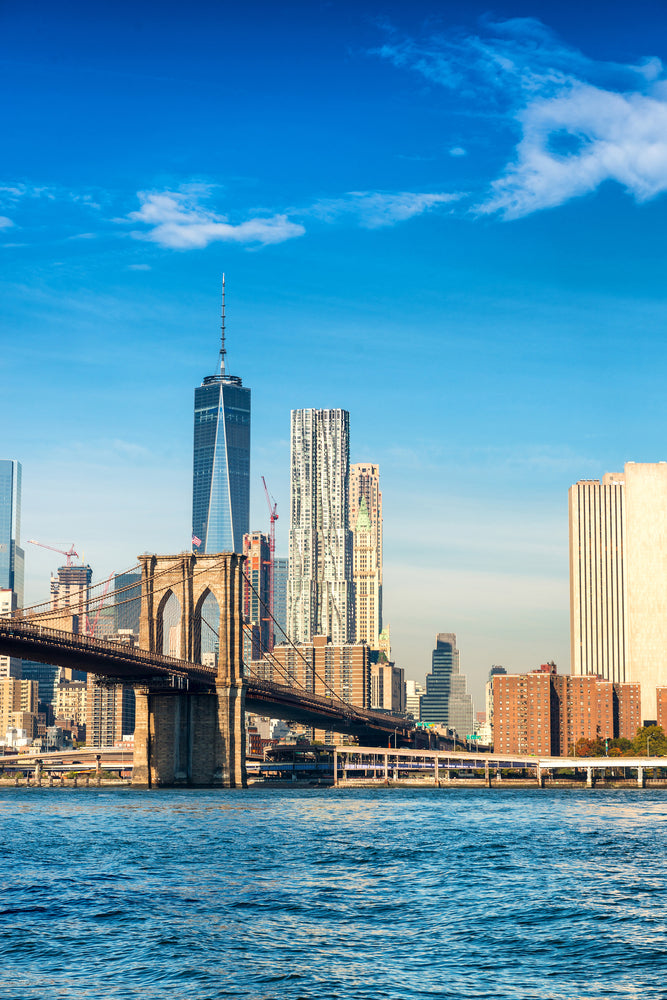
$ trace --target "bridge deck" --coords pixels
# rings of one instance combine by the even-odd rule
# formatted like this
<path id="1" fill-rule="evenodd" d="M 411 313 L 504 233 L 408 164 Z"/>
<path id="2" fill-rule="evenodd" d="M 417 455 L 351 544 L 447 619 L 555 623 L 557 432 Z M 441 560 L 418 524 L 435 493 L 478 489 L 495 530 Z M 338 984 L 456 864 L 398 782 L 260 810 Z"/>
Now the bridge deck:
<path id="1" fill-rule="evenodd" d="M 217 674 L 213 668 L 119 643 L 54 629 L 15 618 L 1 617 L 0 622 L 0 654 L 68 667 L 129 684 L 150 686 L 178 679 L 176 690 L 182 690 L 184 686 L 214 690 Z M 320 728 L 353 733 L 364 739 L 386 738 L 398 734 L 405 736 L 413 727 L 404 718 L 388 715 L 345 703 L 339 699 L 248 676 L 245 680 L 247 711 L 302 723 Z"/>

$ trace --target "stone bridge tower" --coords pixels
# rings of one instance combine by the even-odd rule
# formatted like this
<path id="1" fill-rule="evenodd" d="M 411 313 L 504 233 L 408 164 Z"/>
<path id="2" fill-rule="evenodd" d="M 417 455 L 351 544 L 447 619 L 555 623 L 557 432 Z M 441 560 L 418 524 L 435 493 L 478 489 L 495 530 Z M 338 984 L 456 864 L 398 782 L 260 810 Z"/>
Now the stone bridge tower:
<path id="1" fill-rule="evenodd" d="M 177 555 L 143 555 L 139 557 L 142 573 L 139 647 L 158 653 L 171 651 L 181 659 L 200 663 L 202 658 L 202 614 L 204 603 L 211 594 L 219 607 L 217 676 L 214 692 L 168 688 L 145 688 L 137 691 L 133 783 L 141 786 L 196 785 L 200 786 L 245 787 L 245 692 L 242 671 L 243 627 L 243 556 L 231 553 L 215 554 L 182 553 Z M 180 604 L 180 620 L 166 632 L 165 611 L 172 594 Z"/>

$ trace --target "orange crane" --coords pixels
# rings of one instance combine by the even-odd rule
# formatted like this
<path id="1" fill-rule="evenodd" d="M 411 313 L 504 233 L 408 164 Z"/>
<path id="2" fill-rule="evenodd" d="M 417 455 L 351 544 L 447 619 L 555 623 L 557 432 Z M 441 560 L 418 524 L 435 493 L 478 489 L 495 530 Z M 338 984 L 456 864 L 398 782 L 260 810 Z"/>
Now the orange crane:
<path id="1" fill-rule="evenodd" d="M 79 558 L 79 554 L 75 550 L 73 542 L 68 552 L 67 551 L 61 550 L 49 545 L 30 539 L 27 543 L 38 545 L 36 546 L 42 547 L 66 556 L 66 565 L 71 566 L 73 557 Z"/>
<path id="2" fill-rule="evenodd" d="M 262 480 L 270 516 L 270 523 L 269 548 L 270 552 L 269 567 L 269 635 L 268 640 L 269 652 L 273 651 L 274 641 L 274 572 L 275 550 L 275 523 L 278 519 L 277 507 L 277 503 L 270 494 L 264 476 L 262 476 Z"/>

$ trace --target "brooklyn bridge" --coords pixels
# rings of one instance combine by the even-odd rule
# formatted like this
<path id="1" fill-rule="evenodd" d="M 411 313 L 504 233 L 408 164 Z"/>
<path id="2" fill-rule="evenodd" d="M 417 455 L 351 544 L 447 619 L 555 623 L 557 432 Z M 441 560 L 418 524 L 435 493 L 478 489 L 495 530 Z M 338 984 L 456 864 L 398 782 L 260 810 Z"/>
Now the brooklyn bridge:
<path id="1" fill-rule="evenodd" d="M 415 728 L 403 718 L 351 704 L 325 679 L 303 670 L 301 679 L 287 673 L 270 650 L 263 650 L 263 664 L 270 663 L 270 679 L 253 672 L 253 661 L 244 662 L 244 557 L 233 553 L 209 554 L 182 553 L 175 555 L 146 554 L 139 557 L 140 582 L 113 592 L 115 607 L 140 603 L 138 645 L 96 638 L 81 629 L 81 622 L 101 613 L 108 598 L 101 584 L 75 596 L 75 601 L 64 606 L 36 605 L 0 618 L 0 654 L 93 673 L 100 683 L 131 685 L 136 695 L 133 783 L 145 786 L 178 785 L 246 787 L 245 744 L 245 712 L 356 736 L 362 744 L 379 746 L 408 740 Z M 206 629 L 216 638 L 217 664 L 202 663 Z M 178 656 L 166 654 L 167 632 L 176 632 Z M 179 611 L 175 625 L 167 629 L 166 610 L 175 603 Z"/>

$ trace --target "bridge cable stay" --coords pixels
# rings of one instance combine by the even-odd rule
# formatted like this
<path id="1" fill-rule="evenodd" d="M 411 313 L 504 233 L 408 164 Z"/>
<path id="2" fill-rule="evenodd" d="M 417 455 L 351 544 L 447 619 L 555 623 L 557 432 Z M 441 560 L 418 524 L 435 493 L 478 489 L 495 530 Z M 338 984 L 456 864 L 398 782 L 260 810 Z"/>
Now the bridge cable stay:
<path id="1" fill-rule="evenodd" d="M 48 600 L 26 606 L 13 612 L 11 617 L 24 618 L 28 612 L 33 613 L 29 616 L 35 618 L 38 614 L 43 617 L 56 616 L 57 612 L 61 612 L 66 609 L 67 604 L 55 609 L 52 605 L 52 597 Z M 87 595 L 78 603 L 87 604 L 94 604 L 102 601 L 105 595 L 91 595 L 94 590 L 103 590 L 107 583 L 106 578 L 83 591 L 77 593 L 77 598 L 81 592 Z M 117 591 L 113 591 L 114 595 L 133 589 L 140 585 L 140 580 L 125 586 Z M 138 564 L 123 572 L 112 574 L 112 578 L 132 573 L 140 568 Z M 44 609 L 43 613 L 38 612 L 40 608 Z"/>
<path id="2" fill-rule="evenodd" d="M 19 609 L 12 613 L 12 617 L 24 617 L 26 612 L 33 612 L 37 609 L 44 608 L 44 612 L 38 615 L 43 620 L 47 620 L 52 617 L 59 617 L 67 607 L 53 608 L 50 600 Z M 121 594 L 136 590 L 141 587 L 141 580 L 137 580 L 113 592 L 114 597 Z M 211 566 L 206 567 L 193 573 L 193 577 L 206 573 L 220 565 L 224 561 L 224 557 Z M 170 575 L 173 571 L 170 566 L 153 574 L 153 582 L 163 576 Z M 115 602 L 115 606 L 119 607 L 140 600 L 141 596 L 136 594 L 124 601 Z M 153 595 L 163 594 L 170 589 L 175 593 L 170 585 L 163 587 L 153 587 Z M 88 596 L 93 590 L 103 588 L 107 582 L 103 580 L 87 589 Z M 102 599 L 97 596 L 92 597 L 87 596 L 80 604 L 93 603 Z M 139 569 L 141 565 L 137 565 L 115 576 L 121 576 Z M 37 617 L 36 614 L 29 617 Z"/>
<path id="3" fill-rule="evenodd" d="M 286 681 L 285 685 L 293 690 L 317 697 L 317 693 L 308 689 L 296 680 L 273 654 L 270 650 L 264 648 L 263 653 L 269 660 L 272 667 L 279 672 L 281 681 Z M 323 683 L 326 689 L 341 702 L 347 716 L 353 717 L 355 707 L 343 699 L 328 685 L 324 682 L 320 675 L 315 672 L 315 676 Z M 249 665 L 244 661 L 243 666 L 248 672 L 247 676 L 260 681 L 265 680 L 249 669 Z M 202 618 L 202 621 L 217 638 L 219 634 L 210 623 Z M 251 626 L 244 622 L 244 630 L 250 634 Z M 308 664 L 309 670 L 312 665 Z"/>
<path id="4" fill-rule="evenodd" d="M 288 682 L 287 686 L 296 688 L 298 690 L 307 690 L 301 685 L 289 682 L 295 680 L 277 660 L 272 657 L 272 666 L 275 666 L 280 672 L 283 678 Z M 209 630 L 219 639 L 219 633 L 206 619 L 202 618 L 202 623 L 206 625 Z M 244 660 L 242 666 L 248 670 L 248 675 L 253 676 L 257 679 L 261 679 L 249 669 L 249 665 Z M 247 623 L 243 623 L 244 631 L 250 633 L 251 627 Z"/>
<path id="5" fill-rule="evenodd" d="M 303 661 L 310 670 L 312 665 L 310 664 L 298 646 L 284 631 L 278 623 L 246 574 L 241 573 L 257 598 L 262 607 L 269 615 L 270 619 L 276 624 L 287 640 L 288 643 Z M 313 668 L 314 676 L 324 685 L 324 689 L 330 691 L 332 695 L 338 699 L 342 704 L 347 705 L 351 704 L 337 694 L 333 689 Z M 271 652 L 265 649 L 264 653 Z"/>

